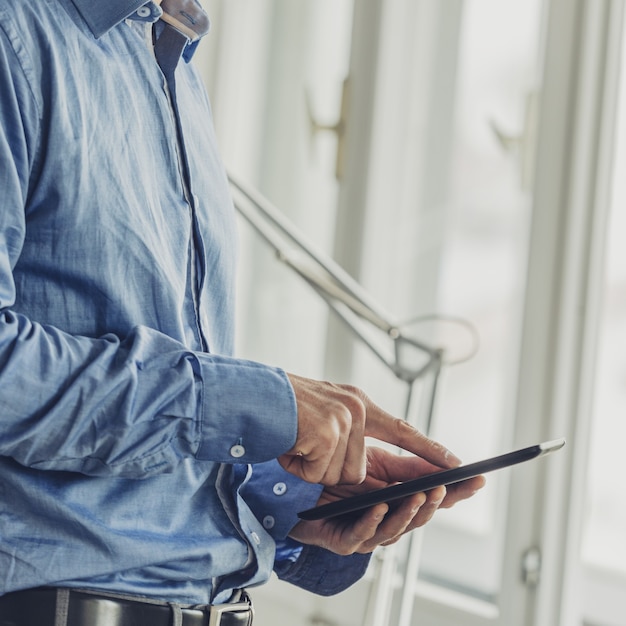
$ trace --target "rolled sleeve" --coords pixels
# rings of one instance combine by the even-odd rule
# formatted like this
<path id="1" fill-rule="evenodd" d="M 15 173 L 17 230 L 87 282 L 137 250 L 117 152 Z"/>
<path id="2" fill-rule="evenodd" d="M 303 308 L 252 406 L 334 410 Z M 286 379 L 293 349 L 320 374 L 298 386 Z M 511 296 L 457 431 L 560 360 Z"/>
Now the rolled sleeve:
<path id="1" fill-rule="evenodd" d="M 294 392 L 285 371 L 249 361 L 226 359 L 209 355 L 202 355 L 199 360 L 202 385 L 202 427 L 201 441 L 196 454 L 197 459 L 228 463 L 260 463 L 277 457 L 294 446 L 297 433 L 297 410 Z"/>

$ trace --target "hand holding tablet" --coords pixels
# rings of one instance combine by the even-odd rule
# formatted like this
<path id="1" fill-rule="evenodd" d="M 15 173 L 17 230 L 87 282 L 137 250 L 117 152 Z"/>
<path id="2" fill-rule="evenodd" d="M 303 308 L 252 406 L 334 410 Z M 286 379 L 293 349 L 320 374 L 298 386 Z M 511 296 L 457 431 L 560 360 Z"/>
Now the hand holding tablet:
<path id="1" fill-rule="evenodd" d="M 419 492 L 424 492 L 439 486 L 453 484 L 489 472 L 507 467 L 537 458 L 560 449 L 565 445 L 565 439 L 558 439 L 520 449 L 494 457 L 473 463 L 424 475 L 418 478 L 340 500 L 312 508 L 298 513 L 300 519 L 308 521 L 324 519 L 362 510 L 382 502 L 391 502 Z"/>

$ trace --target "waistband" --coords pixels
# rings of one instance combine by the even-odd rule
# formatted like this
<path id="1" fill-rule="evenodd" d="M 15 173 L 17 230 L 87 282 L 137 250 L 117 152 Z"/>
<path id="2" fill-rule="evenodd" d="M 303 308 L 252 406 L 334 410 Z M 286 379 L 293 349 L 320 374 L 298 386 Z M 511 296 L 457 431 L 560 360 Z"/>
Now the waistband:
<path id="1" fill-rule="evenodd" d="M 63 588 L 43 587 L 9 593 L 0 597 L 0 623 L 4 626 L 251 626 L 254 613 L 251 600 L 245 591 L 240 591 L 231 603 L 190 607 L 151 599 Z"/>

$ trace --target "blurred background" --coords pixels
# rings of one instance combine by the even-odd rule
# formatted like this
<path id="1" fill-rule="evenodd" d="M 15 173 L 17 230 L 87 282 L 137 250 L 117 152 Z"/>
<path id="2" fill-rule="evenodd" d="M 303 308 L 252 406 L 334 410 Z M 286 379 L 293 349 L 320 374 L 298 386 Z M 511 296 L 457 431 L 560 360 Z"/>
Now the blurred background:
<path id="1" fill-rule="evenodd" d="M 626 622 L 626 503 L 622 462 L 626 430 L 626 250 L 620 239 L 626 231 L 626 133 L 622 70 L 623 2 L 619 0 L 205 0 L 213 28 L 196 55 L 212 101 L 215 126 L 227 168 L 234 177 L 264 195 L 320 255 L 333 259 L 366 290 L 398 329 L 435 351 L 414 350 L 410 358 L 415 377 L 407 382 L 334 314 L 315 290 L 292 271 L 243 219 L 240 226 L 238 354 L 308 376 L 357 384 L 388 411 L 411 420 L 468 461 L 565 435 L 568 446 L 550 458 L 490 476 L 487 488 L 473 500 L 438 514 L 426 530 L 376 555 L 365 578 L 341 596 L 322 599 L 275 581 L 253 592 L 260 626 L 450 625 L 624 626 Z M 390 342 L 389 334 L 373 327 L 373 341 Z"/>

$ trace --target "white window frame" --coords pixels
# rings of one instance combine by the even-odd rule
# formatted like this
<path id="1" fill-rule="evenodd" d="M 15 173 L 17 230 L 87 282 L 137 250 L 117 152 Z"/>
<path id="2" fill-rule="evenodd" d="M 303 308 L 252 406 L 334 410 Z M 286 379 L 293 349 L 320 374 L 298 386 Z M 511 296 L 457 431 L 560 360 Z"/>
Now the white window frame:
<path id="1" fill-rule="evenodd" d="M 550 91 L 545 95 L 543 135 L 540 128 L 537 170 L 537 209 L 534 242 L 545 236 L 555 245 L 555 255 L 547 268 L 531 257 L 529 284 L 539 285 L 540 291 L 529 294 L 528 303 L 543 297 L 549 309 L 544 312 L 544 331 L 536 336 L 537 343 L 546 342 L 543 372 L 536 372 L 536 382 L 520 389 L 527 399 L 535 390 L 541 390 L 542 409 L 538 403 L 525 409 L 539 411 L 547 428 L 565 433 L 569 440 L 566 462 L 545 482 L 541 512 L 532 536 L 544 546 L 544 577 L 546 581 L 529 609 L 530 622 L 539 626 L 583 624 L 587 608 L 582 605 L 581 585 L 590 572 L 585 572 L 580 556 L 591 421 L 593 385 L 604 271 L 604 254 L 608 216 L 611 203 L 611 183 L 624 16 L 623 2 L 610 0 L 579 0 L 575 2 L 552 0 L 548 24 L 544 84 Z M 548 164 L 560 158 L 559 189 L 546 180 Z M 552 277 L 552 299 L 548 283 L 541 286 L 540 275 Z M 553 219 L 543 214 L 551 206 L 558 207 Z M 538 377 L 546 378 L 543 386 Z"/>

